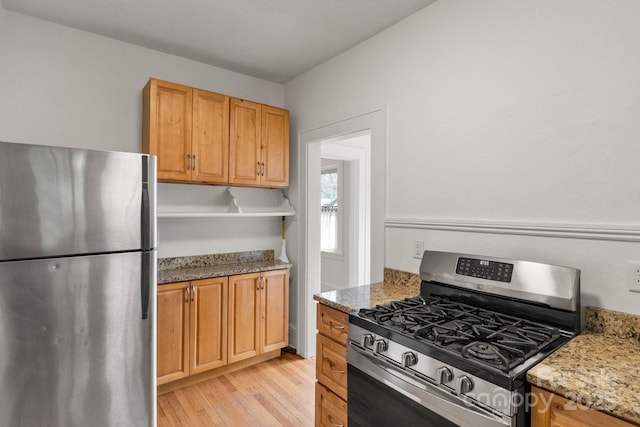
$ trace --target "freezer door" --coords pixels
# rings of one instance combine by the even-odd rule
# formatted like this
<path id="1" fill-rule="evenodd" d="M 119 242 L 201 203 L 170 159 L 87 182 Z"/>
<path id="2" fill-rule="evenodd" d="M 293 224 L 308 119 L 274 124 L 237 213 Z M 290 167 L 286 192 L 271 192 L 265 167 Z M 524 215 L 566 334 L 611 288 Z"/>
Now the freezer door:
<path id="1" fill-rule="evenodd" d="M 155 304 L 156 298 L 155 251 L 0 263 L 0 397 L 0 426 L 156 426 L 156 326 Z M 149 265 L 149 271 L 143 271 L 142 265 Z"/>
<path id="2" fill-rule="evenodd" d="M 156 248 L 155 157 L 141 154 L 96 151 L 0 142 L 0 261 L 146 249 Z"/>

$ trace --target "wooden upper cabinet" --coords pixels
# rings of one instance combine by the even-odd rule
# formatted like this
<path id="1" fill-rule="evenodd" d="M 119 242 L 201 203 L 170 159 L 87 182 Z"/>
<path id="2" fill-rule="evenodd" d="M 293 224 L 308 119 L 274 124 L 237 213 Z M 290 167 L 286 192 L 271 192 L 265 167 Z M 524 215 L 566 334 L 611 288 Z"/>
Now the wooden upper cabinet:
<path id="1" fill-rule="evenodd" d="M 260 104 L 254 102 L 233 98 L 230 102 L 230 130 L 229 183 L 240 185 L 259 186 L 272 188 L 287 187 L 289 183 L 289 114 L 287 110 Z"/>
<path id="2" fill-rule="evenodd" d="M 150 79 L 143 91 L 143 152 L 158 155 L 158 181 L 215 184 L 230 184 L 245 186 L 276 188 L 287 187 L 289 183 L 290 115 L 288 110 L 274 107 L 156 79 Z"/>
<path id="3" fill-rule="evenodd" d="M 288 187 L 289 179 L 289 111 L 274 107 L 264 105 L 262 108 L 262 151 L 261 155 L 263 166 L 261 178 L 262 185 L 269 187 Z"/>
<path id="4" fill-rule="evenodd" d="M 261 182 L 260 175 L 262 169 L 261 160 L 261 115 L 262 105 L 254 102 L 232 98 L 230 102 L 230 118 L 229 169 L 229 183 L 233 184 L 258 186 Z"/>
<path id="5" fill-rule="evenodd" d="M 143 91 L 143 152 L 158 155 L 158 180 L 182 181 L 190 180 L 191 173 L 188 162 L 192 153 L 191 137 L 192 121 L 192 89 L 188 87 L 155 79 L 151 79 L 145 87 Z"/>
<path id="6" fill-rule="evenodd" d="M 150 79 L 143 92 L 143 152 L 158 155 L 158 180 L 178 182 L 228 183 L 229 97 L 219 94 L 155 79 Z"/>
<path id="7" fill-rule="evenodd" d="M 229 97 L 216 93 L 193 89 L 193 99 L 192 180 L 207 183 L 228 183 L 229 101 Z"/>

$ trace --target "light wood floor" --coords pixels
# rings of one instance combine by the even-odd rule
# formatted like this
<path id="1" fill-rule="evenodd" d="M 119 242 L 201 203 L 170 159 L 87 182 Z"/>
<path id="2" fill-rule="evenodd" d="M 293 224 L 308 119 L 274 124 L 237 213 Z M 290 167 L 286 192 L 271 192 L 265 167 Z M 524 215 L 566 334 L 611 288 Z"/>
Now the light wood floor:
<path id="1" fill-rule="evenodd" d="M 305 359 L 289 353 L 282 353 L 281 357 L 200 383 L 169 392 L 158 396 L 158 427 L 183 426 L 220 426 L 233 427 L 256 426 L 313 426 L 314 414 L 315 359 Z"/>

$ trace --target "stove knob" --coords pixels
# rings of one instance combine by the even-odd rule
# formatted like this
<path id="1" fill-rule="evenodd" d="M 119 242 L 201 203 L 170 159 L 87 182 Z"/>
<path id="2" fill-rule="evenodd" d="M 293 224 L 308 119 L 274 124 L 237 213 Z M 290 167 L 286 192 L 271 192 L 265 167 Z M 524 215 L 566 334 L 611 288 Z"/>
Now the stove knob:
<path id="1" fill-rule="evenodd" d="M 474 385 L 472 380 L 468 377 L 464 375 L 459 378 L 457 383 L 458 385 L 458 393 L 460 394 L 464 394 L 470 392 L 473 388 Z"/>
<path id="2" fill-rule="evenodd" d="M 378 353 L 382 353 L 387 351 L 388 349 L 388 344 L 385 340 L 381 339 L 376 341 L 376 352 Z"/>
<path id="3" fill-rule="evenodd" d="M 372 347 L 374 343 L 375 337 L 371 334 L 365 334 L 362 338 L 362 345 L 365 347 Z"/>
<path id="4" fill-rule="evenodd" d="M 406 352 L 402 354 L 402 363 L 403 367 L 407 367 L 415 365 L 417 362 L 417 358 L 415 353 L 413 352 Z"/>
<path id="5" fill-rule="evenodd" d="M 436 372 L 437 374 L 437 378 L 438 384 L 442 384 L 447 383 L 453 380 L 453 374 L 451 370 L 447 367 L 445 366 L 441 366 L 443 367 L 438 368 Z"/>

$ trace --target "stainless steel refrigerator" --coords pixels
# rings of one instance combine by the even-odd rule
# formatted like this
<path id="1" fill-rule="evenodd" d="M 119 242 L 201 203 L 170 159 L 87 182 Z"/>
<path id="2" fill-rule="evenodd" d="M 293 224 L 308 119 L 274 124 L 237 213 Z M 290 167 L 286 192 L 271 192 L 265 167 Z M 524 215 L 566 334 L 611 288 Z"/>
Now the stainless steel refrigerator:
<path id="1" fill-rule="evenodd" d="M 154 426 L 156 422 L 156 202 L 156 158 L 150 155 L 84 150 L 0 142 L 0 426 Z"/>

